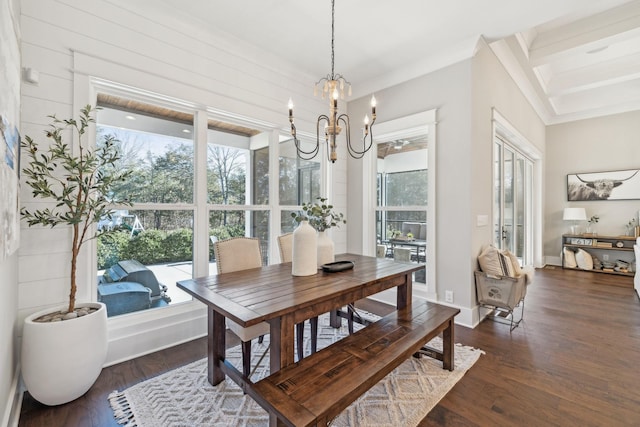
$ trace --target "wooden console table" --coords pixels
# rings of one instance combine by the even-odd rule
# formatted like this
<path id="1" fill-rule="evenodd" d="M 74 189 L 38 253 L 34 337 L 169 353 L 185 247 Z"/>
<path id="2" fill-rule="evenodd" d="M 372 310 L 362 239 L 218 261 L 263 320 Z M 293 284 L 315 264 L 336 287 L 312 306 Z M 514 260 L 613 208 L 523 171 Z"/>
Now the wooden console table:
<path id="1" fill-rule="evenodd" d="M 582 234 L 578 235 L 568 234 L 562 235 L 562 267 L 568 269 L 574 269 L 582 271 L 589 271 L 599 273 L 623 275 L 624 276 L 632 276 L 636 273 L 632 271 L 616 271 L 612 268 L 587 270 L 565 267 L 564 249 L 567 248 L 584 250 L 593 256 L 597 256 L 601 261 L 614 263 L 619 257 L 625 261 L 636 261 L 633 246 L 636 241 L 636 237 L 626 236 L 613 236 Z M 603 260 L 605 256 L 614 259 Z"/>

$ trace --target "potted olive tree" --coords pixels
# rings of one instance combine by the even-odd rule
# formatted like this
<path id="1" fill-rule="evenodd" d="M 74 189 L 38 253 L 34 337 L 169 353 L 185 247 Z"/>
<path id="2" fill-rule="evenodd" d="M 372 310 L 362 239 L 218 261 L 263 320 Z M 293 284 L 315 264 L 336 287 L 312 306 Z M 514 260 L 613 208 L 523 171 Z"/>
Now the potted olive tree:
<path id="1" fill-rule="evenodd" d="M 26 135 L 21 147 L 26 151 L 27 161 L 22 171 L 34 197 L 51 203 L 50 207 L 35 210 L 21 209 L 21 217 L 31 226 L 69 226 L 72 232 L 69 292 L 69 303 L 65 307 L 51 308 L 32 314 L 25 319 L 22 342 L 22 376 L 29 392 L 37 400 L 48 405 L 62 404 L 80 397 L 90 388 L 97 378 L 105 361 L 107 349 L 106 307 L 101 303 L 76 304 L 78 258 L 83 244 L 95 237 L 95 223 L 111 215 L 110 204 L 117 202 L 109 197 L 114 184 L 127 178 L 130 173 L 117 167 L 120 155 L 116 140 L 109 135 L 95 147 L 89 147 L 86 134 L 94 120 L 92 113 L 96 110 L 89 105 L 81 109 L 79 120 L 71 119 L 61 120 L 51 115 L 52 122 L 45 133 L 51 144 L 44 148 Z M 63 140 L 71 134 L 77 136 L 77 147 L 73 148 Z"/>

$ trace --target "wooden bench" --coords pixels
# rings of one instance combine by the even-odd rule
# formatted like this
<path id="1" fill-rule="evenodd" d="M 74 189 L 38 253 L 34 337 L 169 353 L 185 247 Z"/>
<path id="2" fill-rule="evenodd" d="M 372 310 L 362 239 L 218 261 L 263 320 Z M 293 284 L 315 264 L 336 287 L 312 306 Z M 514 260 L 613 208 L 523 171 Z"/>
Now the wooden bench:
<path id="1" fill-rule="evenodd" d="M 424 345 L 441 332 L 443 333 L 443 351 L 428 349 L 426 353 L 443 361 L 443 369 L 453 370 L 454 327 L 453 319 L 460 311 L 456 309 L 424 301 L 394 312 L 349 336 L 275 373 L 252 385 L 249 393 L 262 407 L 288 426 L 307 426 L 326 425 L 349 405 L 412 355 L 417 355 Z"/>

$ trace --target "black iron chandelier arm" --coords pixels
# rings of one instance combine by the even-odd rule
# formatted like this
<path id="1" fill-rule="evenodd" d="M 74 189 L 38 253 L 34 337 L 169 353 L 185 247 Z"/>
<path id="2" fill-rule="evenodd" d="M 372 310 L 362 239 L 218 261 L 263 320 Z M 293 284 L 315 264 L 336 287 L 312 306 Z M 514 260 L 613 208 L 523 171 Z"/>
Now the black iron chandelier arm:
<path id="1" fill-rule="evenodd" d="M 302 148 L 302 144 L 300 140 L 298 138 L 294 137 L 294 141 L 296 148 L 298 157 L 303 160 L 312 160 L 317 154 L 319 150 L 319 144 L 316 144 L 314 148 L 310 151 L 304 151 Z"/>
<path id="2" fill-rule="evenodd" d="M 375 121 L 375 117 L 369 126 L 369 132 L 363 136 L 362 140 L 363 150 L 359 151 L 358 149 L 354 148 L 351 142 L 348 121 L 347 124 L 347 136 L 346 134 L 347 147 L 350 155 L 354 158 L 359 159 L 363 157 L 371 148 L 373 144 L 373 137 L 372 126 Z M 344 114 L 339 117 L 342 118 Z"/>
<path id="3" fill-rule="evenodd" d="M 321 144 L 320 143 L 320 126 L 322 121 L 326 121 L 326 125 L 324 126 L 328 127 L 330 123 L 330 118 L 326 115 L 320 115 L 317 120 L 316 132 L 317 138 L 317 145 Z M 325 133 L 325 138 L 327 138 L 328 137 L 326 133 L 327 132 L 323 130 L 324 135 Z"/>

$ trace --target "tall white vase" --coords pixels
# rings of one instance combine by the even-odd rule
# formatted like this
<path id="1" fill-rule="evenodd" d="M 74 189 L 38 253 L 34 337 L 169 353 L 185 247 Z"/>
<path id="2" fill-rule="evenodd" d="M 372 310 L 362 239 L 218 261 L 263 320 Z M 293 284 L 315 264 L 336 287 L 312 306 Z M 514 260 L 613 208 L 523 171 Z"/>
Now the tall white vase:
<path id="1" fill-rule="evenodd" d="M 302 221 L 298 227 L 293 231 L 292 254 L 292 275 L 297 276 L 307 276 L 317 274 L 317 239 L 315 229 L 309 225 L 308 221 Z"/>
<path id="2" fill-rule="evenodd" d="M 320 268 L 323 264 L 330 263 L 335 261 L 334 252 L 334 244 L 330 237 L 327 235 L 326 231 L 319 231 L 317 239 L 317 260 L 318 268 Z"/>

